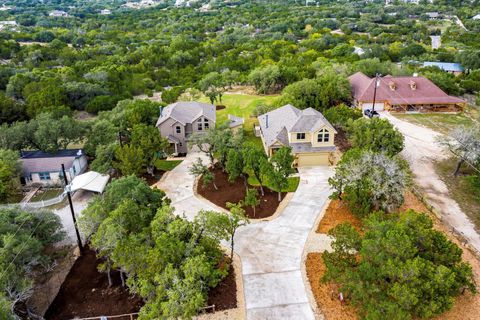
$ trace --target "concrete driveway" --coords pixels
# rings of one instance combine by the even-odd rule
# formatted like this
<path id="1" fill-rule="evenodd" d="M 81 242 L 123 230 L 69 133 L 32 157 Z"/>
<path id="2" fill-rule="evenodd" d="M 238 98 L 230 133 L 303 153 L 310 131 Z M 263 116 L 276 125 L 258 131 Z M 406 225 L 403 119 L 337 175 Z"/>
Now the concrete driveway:
<path id="1" fill-rule="evenodd" d="M 194 176 L 190 174 L 189 169 L 198 158 L 202 159 L 204 164 L 208 164 L 209 161 L 206 155 L 197 151 L 191 151 L 183 161 L 171 171 L 164 174 L 160 180 L 155 186 L 165 192 L 166 194 L 172 201 L 171 205 L 175 208 L 175 212 L 179 215 L 184 216 L 191 221 L 200 210 L 213 210 L 217 211 L 210 203 L 199 198 L 195 197 L 193 190 L 195 180 Z"/>
<path id="2" fill-rule="evenodd" d="M 314 315 L 306 293 L 301 273 L 301 261 L 304 245 L 317 216 L 322 210 L 331 192 L 327 180 L 333 173 L 333 169 L 326 167 L 300 169 L 300 184 L 292 199 L 279 217 L 272 221 L 251 224 L 239 230 L 235 238 L 235 251 L 241 256 L 245 298 L 248 319 L 314 319 Z"/>
<path id="3" fill-rule="evenodd" d="M 441 215 L 442 220 L 464 237 L 473 248 L 480 252 L 480 236 L 476 231 L 474 226 L 467 216 L 460 208 L 457 202 L 450 198 L 448 188 L 435 172 L 434 162 L 445 159 L 450 156 L 447 151 L 442 148 L 436 143 L 436 139 L 441 138 L 443 135 L 430 129 L 412 124 L 398 119 L 386 112 L 381 112 L 381 117 L 389 120 L 405 137 L 405 147 L 401 154 L 409 163 L 414 176 L 415 182 L 423 189 L 428 201 Z"/>

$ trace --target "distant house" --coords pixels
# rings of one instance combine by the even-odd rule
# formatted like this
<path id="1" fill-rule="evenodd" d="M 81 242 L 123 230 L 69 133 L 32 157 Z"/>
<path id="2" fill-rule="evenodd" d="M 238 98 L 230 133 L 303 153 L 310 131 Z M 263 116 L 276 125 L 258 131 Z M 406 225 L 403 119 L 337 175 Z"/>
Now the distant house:
<path id="1" fill-rule="evenodd" d="M 71 16 L 66 12 L 61 10 L 54 10 L 49 13 L 50 18 L 51 17 L 67 17 Z"/>
<path id="2" fill-rule="evenodd" d="M 8 29 L 15 30 L 18 25 L 18 23 L 16 21 L 12 20 L 7 20 L 5 21 L 0 21 L 0 31 L 5 30 L 3 29 Z"/>
<path id="3" fill-rule="evenodd" d="M 437 20 L 439 17 L 440 16 L 438 12 L 426 12 L 426 14 L 430 20 Z"/>
<path id="4" fill-rule="evenodd" d="M 463 73 L 464 69 L 459 63 L 455 63 L 437 62 L 423 62 L 423 67 L 428 67 L 432 66 L 437 67 L 442 70 L 446 72 L 451 73 L 455 75 L 459 75 Z"/>
<path id="5" fill-rule="evenodd" d="M 365 50 L 363 48 L 356 46 L 354 46 L 354 51 L 353 53 L 358 55 L 359 56 L 363 56 L 365 54 Z"/>
<path id="6" fill-rule="evenodd" d="M 210 128 L 215 126 L 216 120 L 216 109 L 214 105 L 210 104 L 191 101 L 192 102 L 177 102 L 169 105 L 162 109 L 161 109 L 159 118 L 156 125 L 160 132 L 161 136 L 165 137 L 171 144 L 175 153 L 187 153 L 188 150 L 187 141 L 190 135 L 194 133 L 202 133 Z"/>
<path id="7" fill-rule="evenodd" d="M 103 15 L 109 15 L 111 14 L 111 10 L 107 9 L 104 9 L 100 11 L 100 14 Z"/>
<path id="8" fill-rule="evenodd" d="M 301 110 L 291 105 L 286 105 L 258 117 L 260 129 L 260 135 L 265 151 L 268 156 L 272 156 L 277 150 L 283 146 L 291 147 L 293 155 L 295 156 L 295 165 L 299 167 L 310 166 L 328 165 L 333 163 L 333 154 L 336 150 L 334 143 L 335 129 L 321 113 L 311 108 Z"/>
<path id="9" fill-rule="evenodd" d="M 480 20 L 480 14 L 475 15 L 473 18 L 472 16 L 472 20 Z"/>
<path id="10" fill-rule="evenodd" d="M 87 158 L 82 149 L 67 149 L 65 150 L 61 150 L 55 153 L 47 153 L 40 151 L 22 151 L 21 154 L 20 160 L 22 164 L 22 183 L 26 185 L 37 184 L 48 186 L 55 185 L 59 185 L 63 183 L 63 176 L 61 168 L 61 165 L 64 164 L 67 177 L 69 182 L 76 176 L 84 172 L 87 167 Z"/>
<path id="11" fill-rule="evenodd" d="M 371 78 L 360 72 L 358 72 L 348 77 L 352 88 L 353 104 L 361 110 L 372 109 L 375 87 L 377 85 L 375 104 L 374 109 L 378 111 L 385 110 L 400 112 L 410 111 L 423 112 L 446 111 L 458 111 L 464 107 L 466 102 L 460 98 L 448 95 L 432 82 L 426 78 L 418 76 L 404 76 L 396 77 L 388 75 L 380 78 L 377 84 L 375 78 Z"/>
<path id="12" fill-rule="evenodd" d="M 231 130 L 236 131 L 243 127 L 244 121 L 244 119 L 240 117 L 235 116 L 230 114 L 228 114 L 229 126 Z"/>

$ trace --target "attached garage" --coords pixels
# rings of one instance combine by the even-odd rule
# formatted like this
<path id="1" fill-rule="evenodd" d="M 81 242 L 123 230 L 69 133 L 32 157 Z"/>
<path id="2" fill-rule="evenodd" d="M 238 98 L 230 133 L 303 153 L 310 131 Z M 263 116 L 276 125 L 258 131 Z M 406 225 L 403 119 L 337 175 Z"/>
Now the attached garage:
<path id="1" fill-rule="evenodd" d="M 326 166 L 330 165 L 329 158 L 329 153 L 303 153 L 301 154 L 297 154 L 297 167 L 318 166 Z"/>
<path id="2" fill-rule="evenodd" d="M 375 103 L 375 111 L 382 111 L 385 109 L 385 105 L 384 102 L 381 102 L 379 101 Z M 373 106 L 373 103 L 362 103 L 361 106 L 362 112 L 368 109 L 372 110 Z"/>

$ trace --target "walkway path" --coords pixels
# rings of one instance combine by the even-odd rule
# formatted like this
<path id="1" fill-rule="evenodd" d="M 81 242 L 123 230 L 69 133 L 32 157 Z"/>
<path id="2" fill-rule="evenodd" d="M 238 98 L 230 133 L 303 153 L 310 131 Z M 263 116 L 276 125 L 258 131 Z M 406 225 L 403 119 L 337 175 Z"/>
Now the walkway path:
<path id="1" fill-rule="evenodd" d="M 382 112 L 380 116 L 387 119 L 405 136 L 405 147 L 401 154 L 409 163 L 414 176 L 415 181 L 424 191 L 429 203 L 442 215 L 442 220 L 452 227 L 466 239 L 473 248 L 480 252 L 480 235 L 476 232 L 475 227 L 466 215 L 460 208 L 457 202 L 450 198 L 448 188 L 435 171 L 434 162 L 445 159 L 449 156 L 435 141 L 443 135 L 430 129 L 412 124 L 401 120 L 393 116 L 386 112 Z"/>
<path id="2" fill-rule="evenodd" d="M 321 167 L 300 170 L 300 184 L 292 199 L 278 218 L 271 221 L 251 224 L 238 230 L 235 239 L 235 251 L 241 257 L 245 298 L 248 319 L 314 319 L 314 315 L 308 300 L 301 273 L 301 261 L 304 245 L 317 216 L 322 210 L 330 193 L 327 181 L 332 172 L 331 168 Z M 165 191 L 176 210 L 177 214 L 183 214 L 191 220 L 200 209 L 215 210 L 210 203 L 194 196 L 193 189 L 194 178 L 188 173 L 188 168 L 199 156 L 206 160 L 200 153 L 191 152 L 184 161 L 160 180 L 157 187 Z"/>

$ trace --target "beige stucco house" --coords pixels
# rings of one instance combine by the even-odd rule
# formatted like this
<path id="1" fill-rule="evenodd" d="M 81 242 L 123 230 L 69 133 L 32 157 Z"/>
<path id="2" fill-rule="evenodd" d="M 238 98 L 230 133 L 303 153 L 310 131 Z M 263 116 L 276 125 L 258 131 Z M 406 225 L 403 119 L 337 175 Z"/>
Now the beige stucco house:
<path id="1" fill-rule="evenodd" d="M 215 126 L 216 118 L 216 109 L 214 105 L 210 104 L 191 101 L 186 102 L 177 102 L 169 105 L 162 109 L 161 109 L 159 118 L 156 125 L 160 132 L 161 136 L 165 137 L 171 143 L 174 154 L 187 153 L 188 149 L 187 143 L 189 136 L 195 133 L 201 133 L 205 132 L 210 128 Z"/>
<path id="2" fill-rule="evenodd" d="M 308 166 L 312 166 L 329 165 L 333 164 L 335 148 L 334 141 L 336 130 L 321 113 L 312 108 L 301 110 L 291 105 L 286 105 L 264 114 L 258 117 L 260 129 L 260 135 L 266 153 L 270 156 L 277 150 L 283 146 L 290 146 L 295 157 L 294 165 L 299 167 Z"/>

